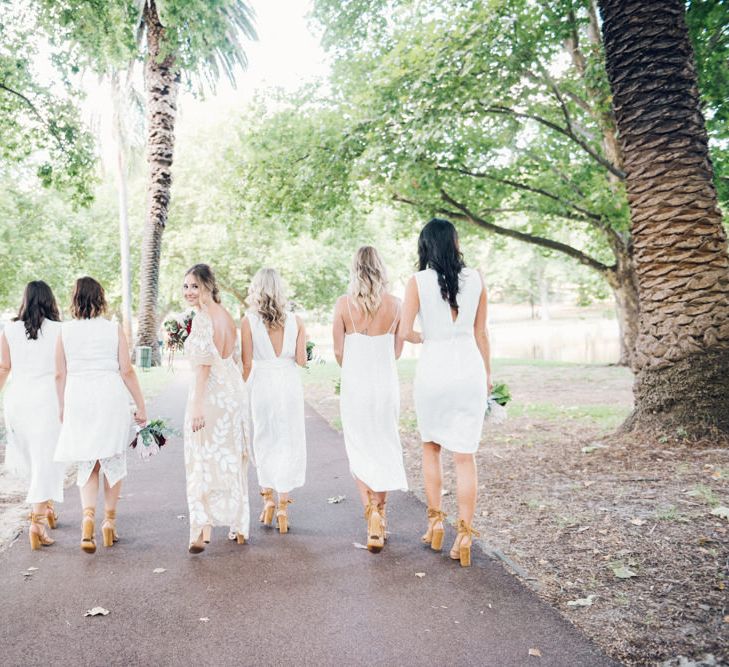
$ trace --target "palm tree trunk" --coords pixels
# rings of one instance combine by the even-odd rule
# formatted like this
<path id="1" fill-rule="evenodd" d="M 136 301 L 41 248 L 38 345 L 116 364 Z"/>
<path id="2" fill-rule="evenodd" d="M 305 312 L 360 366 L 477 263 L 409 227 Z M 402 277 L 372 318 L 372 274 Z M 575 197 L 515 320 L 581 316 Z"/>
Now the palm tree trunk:
<path id="1" fill-rule="evenodd" d="M 161 357 L 157 342 L 158 320 L 158 285 L 162 235 L 166 224 L 169 208 L 174 141 L 174 132 L 179 75 L 173 53 L 162 57 L 162 41 L 164 30 L 159 18 L 154 0 L 147 0 L 144 11 L 147 39 L 147 56 L 145 64 L 145 82 L 147 101 L 147 158 L 149 166 L 146 209 L 141 260 L 138 330 L 137 345 L 151 346 L 153 365 L 161 364 Z"/>
<path id="2" fill-rule="evenodd" d="M 727 240 L 717 202 L 703 116 L 700 110 L 695 67 L 684 16 L 684 0 L 600 0 L 607 65 L 623 157 L 631 216 L 633 247 L 641 314 L 635 354 L 635 410 L 625 427 L 670 430 L 681 428 L 698 436 L 717 429 L 729 434 L 729 262 Z"/>
<path id="3" fill-rule="evenodd" d="M 113 131 L 116 143 L 117 151 L 116 169 L 117 173 L 118 211 L 119 218 L 122 301 L 122 328 L 128 344 L 132 346 L 132 315 L 131 292 L 130 249 L 128 214 L 127 177 L 125 156 L 127 145 L 123 128 L 122 113 L 122 92 L 120 86 L 118 73 L 115 69 L 111 76 L 112 93 L 114 110 L 114 116 Z"/>

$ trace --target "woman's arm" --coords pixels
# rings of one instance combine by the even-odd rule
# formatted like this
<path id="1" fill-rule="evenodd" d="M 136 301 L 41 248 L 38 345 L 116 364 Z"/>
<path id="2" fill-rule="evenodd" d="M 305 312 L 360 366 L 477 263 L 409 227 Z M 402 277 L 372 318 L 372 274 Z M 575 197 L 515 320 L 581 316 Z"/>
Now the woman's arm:
<path id="1" fill-rule="evenodd" d="M 192 403 L 192 431 L 197 432 L 205 427 L 204 408 L 204 398 L 212 366 L 200 364 L 195 367 L 195 385 Z"/>
<path id="2" fill-rule="evenodd" d="M 307 343 L 305 326 L 302 319 L 296 316 L 296 321 L 298 329 L 296 344 L 295 360 L 298 365 L 302 367 L 306 366 L 307 360 L 306 343 Z"/>
<path id="3" fill-rule="evenodd" d="M 474 335 L 477 346 L 482 356 L 487 376 L 487 383 L 489 394 L 492 389 L 490 353 L 490 344 L 487 325 L 487 293 L 481 276 L 482 289 L 476 314 L 474 325 Z"/>
<path id="4" fill-rule="evenodd" d="M 120 374 L 125 385 L 132 396 L 136 406 L 134 417 L 136 423 L 140 426 L 144 426 L 147 421 L 145 402 L 137 376 L 131 361 L 126 337 L 121 326 L 119 326 L 118 339 L 119 339 L 118 350 L 118 359 Z"/>
<path id="5" fill-rule="evenodd" d="M 423 343 L 423 338 L 421 333 L 413 330 L 415 318 L 420 308 L 419 295 L 415 276 L 411 277 L 406 286 L 405 297 L 402 309 L 401 319 L 398 328 L 398 335 L 401 341 L 407 341 L 415 344 Z"/>
<path id="6" fill-rule="evenodd" d="M 343 302 L 346 297 L 340 297 L 337 301 L 335 305 L 332 330 L 333 338 L 333 349 L 336 360 L 339 366 L 342 366 L 343 359 L 345 332 L 345 326 L 342 314 L 343 310 Z"/>
<path id="7" fill-rule="evenodd" d="M 67 369 L 65 353 L 61 334 L 59 334 L 57 340 L 56 346 L 55 361 L 56 369 L 55 378 L 59 412 L 59 419 L 61 423 L 63 422 L 65 387 L 67 375 Z"/>
<path id="8" fill-rule="evenodd" d="M 11 371 L 11 363 L 9 346 L 6 337 L 3 333 L 0 333 L 0 392 L 3 388 Z"/>
<path id="9" fill-rule="evenodd" d="M 253 347 L 252 334 L 249 321 L 247 317 L 243 317 L 241 321 L 241 358 L 243 369 L 243 378 L 246 383 L 252 370 L 253 356 Z"/>
<path id="10" fill-rule="evenodd" d="M 404 341 L 400 334 L 402 325 L 402 305 L 399 299 L 393 296 L 396 306 L 396 313 L 397 323 L 394 330 L 394 336 L 395 358 L 399 360 L 403 349 Z"/>

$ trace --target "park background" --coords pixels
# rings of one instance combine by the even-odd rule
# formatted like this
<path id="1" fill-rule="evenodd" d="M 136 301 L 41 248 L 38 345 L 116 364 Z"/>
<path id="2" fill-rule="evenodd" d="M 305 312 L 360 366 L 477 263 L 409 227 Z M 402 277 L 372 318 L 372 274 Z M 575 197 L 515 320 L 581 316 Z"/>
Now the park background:
<path id="1" fill-rule="evenodd" d="M 332 363 L 329 321 L 335 299 L 346 290 L 351 255 L 365 242 L 381 250 L 397 295 L 415 269 L 417 232 L 432 214 L 455 219 L 467 263 L 482 270 L 489 293 L 494 379 L 507 382 L 513 395 L 508 424 L 486 430 L 478 461 L 482 485 L 478 525 L 494 554 L 618 659 L 636 663 L 707 652 L 727 656 L 727 448 L 711 438 L 693 439 L 679 426 L 651 436 L 614 435 L 633 405 L 631 365 L 638 319 L 630 256 L 630 215 L 619 160 L 596 3 L 578 0 L 430 3 L 406 2 L 260 1 L 236 15 L 240 51 L 182 25 L 179 92 L 172 113 L 158 92 L 171 84 L 163 72 L 144 72 L 146 51 L 117 15 L 136 3 L 107 3 L 107 14 L 95 3 L 2 1 L 2 150 L 0 169 L 0 314 L 12 318 L 27 280 L 46 279 L 65 311 L 74 279 L 89 273 L 104 284 L 113 315 L 139 343 L 138 315 L 149 318 L 150 294 L 156 295 L 152 332 L 156 338 L 162 318 L 182 311 L 181 280 L 188 266 L 205 261 L 215 269 L 227 309 L 241 316 L 250 279 L 261 265 L 279 268 L 324 362 L 302 372 L 308 401 L 338 428 L 337 367 Z M 729 8 L 721 1 L 685 4 L 720 205 L 726 221 L 729 162 Z M 416 425 L 410 396 L 415 350 L 407 345 L 401 370 L 403 443 L 413 489 L 421 489 Z M 150 198 L 170 199 L 154 272 L 144 255 Z M 160 391 L 171 374 L 164 365 L 141 375 L 149 394 Z M 147 160 L 174 145 L 174 158 L 152 179 Z M 187 8 L 210 22 L 214 4 L 189 2 Z M 3 505 L 16 506 L 19 492 L 5 479 Z M 155 99 L 150 98 L 152 76 L 162 77 Z M 454 493 L 452 469 L 446 468 L 446 486 Z M 23 89 L 25 101 L 7 91 Z M 152 137 L 155 121 L 165 130 Z"/>

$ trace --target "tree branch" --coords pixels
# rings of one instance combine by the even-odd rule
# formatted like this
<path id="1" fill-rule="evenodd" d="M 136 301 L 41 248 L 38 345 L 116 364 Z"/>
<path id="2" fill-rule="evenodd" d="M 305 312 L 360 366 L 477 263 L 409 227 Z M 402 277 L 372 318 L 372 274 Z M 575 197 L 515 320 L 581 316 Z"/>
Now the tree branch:
<path id="1" fill-rule="evenodd" d="M 455 211 L 443 208 L 438 210 L 438 212 L 452 217 L 470 222 L 486 230 L 491 232 L 562 253 L 572 258 L 604 275 L 614 270 L 614 267 L 607 266 L 575 248 L 566 244 L 539 236 L 500 226 L 487 221 L 471 211 L 463 204 L 452 198 L 445 190 L 441 189 L 441 196 L 446 203 L 459 210 Z"/>
<path id="2" fill-rule="evenodd" d="M 26 104 L 41 123 L 48 131 L 51 134 L 58 144 L 60 149 L 65 153 L 65 147 L 58 134 L 42 115 L 30 99 L 21 93 L 7 86 L 3 83 L 0 83 L 0 89 L 4 90 L 14 95 L 20 99 Z"/>

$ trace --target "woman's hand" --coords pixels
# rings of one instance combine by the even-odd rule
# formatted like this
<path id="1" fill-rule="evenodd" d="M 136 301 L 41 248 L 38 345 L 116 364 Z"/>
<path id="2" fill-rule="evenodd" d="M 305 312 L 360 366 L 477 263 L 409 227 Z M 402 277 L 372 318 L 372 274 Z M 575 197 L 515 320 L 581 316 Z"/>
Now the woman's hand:
<path id="1" fill-rule="evenodd" d="M 134 420 L 139 427 L 144 427 L 147 421 L 147 417 L 146 410 L 144 406 L 140 407 L 142 408 L 137 408 L 134 413 Z"/>
<path id="2" fill-rule="evenodd" d="M 192 415 L 191 419 L 192 427 L 192 431 L 195 432 L 199 431 L 205 428 L 205 419 L 203 409 L 201 404 L 194 403 L 192 407 Z"/>

